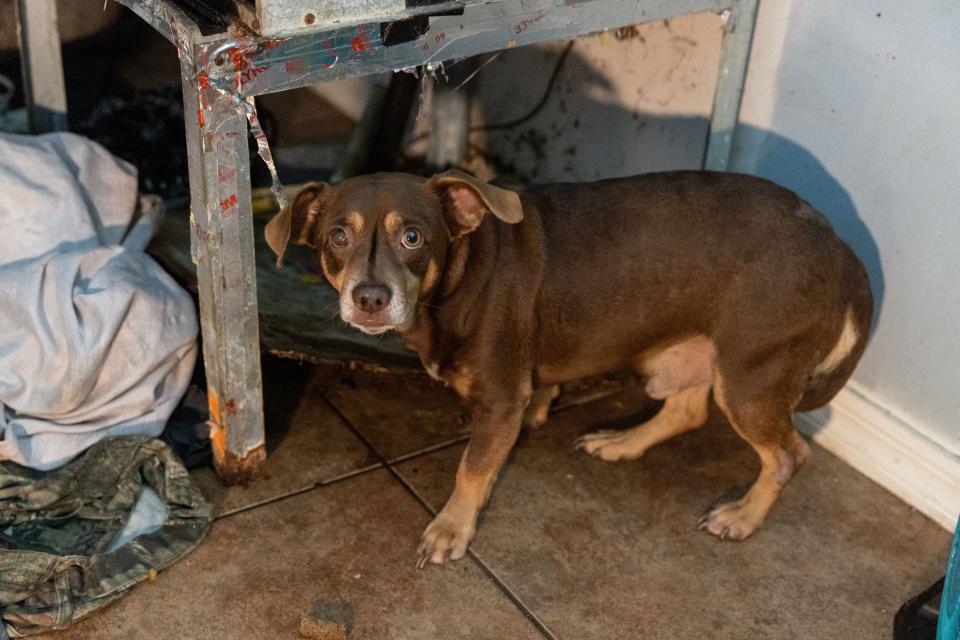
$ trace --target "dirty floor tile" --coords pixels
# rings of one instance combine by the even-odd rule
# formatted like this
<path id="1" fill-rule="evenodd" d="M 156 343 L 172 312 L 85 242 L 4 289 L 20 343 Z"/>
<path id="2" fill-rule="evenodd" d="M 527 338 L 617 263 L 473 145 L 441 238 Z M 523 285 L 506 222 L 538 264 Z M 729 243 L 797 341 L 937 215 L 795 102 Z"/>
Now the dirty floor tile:
<path id="1" fill-rule="evenodd" d="M 388 459 L 394 459 L 468 434 L 464 410 L 459 399 L 453 391 L 421 372 L 378 372 L 358 368 L 354 372 L 343 372 L 338 383 L 328 388 L 327 397 L 370 441 L 375 448 Z"/>
<path id="2" fill-rule="evenodd" d="M 386 470 L 378 470 L 217 521 L 203 544 L 183 560 L 159 574 L 155 582 L 137 586 L 128 596 L 53 638 L 62 639 L 132 640 L 164 638 L 193 639 L 296 640 L 301 617 L 315 608 L 338 613 L 338 619 L 351 621 L 350 640 L 499 639 L 535 639 L 542 636 L 476 565 L 467 561 L 435 572 L 415 569 L 415 543 L 429 516 Z"/>
<path id="3" fill-rule="evenodd" d="M 592 426 L 631 413 L 622 396 L 558 413 L 541 430 L 525 433 L 498 481 L 474 545 L 476 552 L 559 638 L 734 638 L 739 639 L 802 638 L 874 639 L 889 636 L 897 606 L 942 575 L 951 537 L 929 520 L 816 445 L 809 463 L 785 490 L 763 528 L 746 542 L 723 542 L 696 530 L 697 518 L 720 496 L 748 487 L 760 467 L 751 449 L 735 435 L 715 409 L 707 426 L 651 450 L 638 462 L 606 463 L 572 449 L 575 437 Z M 459 446 L 404 462 L 397 468 L 431 504 L 440 508 L 450 493 L 460 452 Z M 383 412 L 400 410 L 382 405 Z"/>
<path id="4" fill-rule="evenodd" d="M 301 364 L 295 361 L 265 357 L 263 368 L 266 436 L 268 455 L 263 473 L 246 486 L 225 487 L 219 481 L 211 468 L 198 468 L 190 473 L 203 493 L 215 506 L 218 513 L 226 513 L 309 488 L 325 481 L 377 463 L 363 444 L 322 399 L 322 394 L 337 376 L 336 368 Z"/>

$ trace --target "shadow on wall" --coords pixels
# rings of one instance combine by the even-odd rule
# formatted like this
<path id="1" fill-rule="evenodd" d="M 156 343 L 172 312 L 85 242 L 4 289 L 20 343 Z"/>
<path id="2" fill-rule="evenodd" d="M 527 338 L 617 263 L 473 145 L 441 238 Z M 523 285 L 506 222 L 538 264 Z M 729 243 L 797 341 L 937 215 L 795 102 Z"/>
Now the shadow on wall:
<path id="1" fill-rule="evenodd" d="M 532 183 L 564 181 L 578 182 L 667 170 L 701 168 L 708 129 L 707 118 L 640 111 L 644 103 L 639 96 L 633 104 L 624 98 L 623 86 L 617 91 L 600 66 L 585 58 L 574 48 L 561 68 L 546 102 L 534 115 L 517 126 L 474 133 L 474 142 L 482 142 L 484 154 L 501 175 L 510 174 Z M 877 244 L 856 209 L 848 192 L 810 151 L 791 140 L 769 131 L 741 124 L 735 132 L 733 167 L 749 167 L 749 172 L 771 180 L 794 191 L 829 218 L 839 236 L 852 247 L 867 269 L 875 300 L 873 324 L 874 329 L 883 303 L 884 278 Z M 511 121 L 531 112 L 546 90 L 558 53 L 532 49 L 521 57 L 514 56 L 510 61 L 517 72 L 505 75 L 524 78 L 524 84 L 513 87 L 503 73 L 476 96 L 477 106 L 474 114 L 482 116 L 485 126 Z M 692 105 L 688 96 L 679 96 L 688 108 Z M 663 81 L 670 81 L 670 72 L 665 70 Z M 642 98 L 643 87 L 634 90 Z"/>
<path id="2" fill-rule="evenodd" d="M 563 59 L 561 49 L 519 48 L 506 52 L 481 72 L 472 114 L 482 130 L 473 134 L 472 141 L 479 143 L 501 169 L 511 170 L 531 182 L 575 181 L 579 182 L 666 169 L 698 167 L 702 160 L 703 144 L 707 134 L 707 121 L 704 117 L 674 116 L 669 111 L 694 112 L 707 110 L 711 99 L 713 78 L 696 77 L 682 62 L 683 56 L 654 56 L 654 60 L 637 59 L 637 67 L 670 62 L 658 74 L 643 70 L 634 76 L 629 70 L 608 70 L 608 66 L 625 62 L 588 58 L 578 45 Z M 664 85 L 677 85 L 674 92 L 662 90 Z"/>
<path id="3" fill-rule="evenodd" d="M 871 331 L 875 330 L 882 306 L 885 289 L 884 275 L 878 247 L 870 231 L 859 214 L 847 190 L 834 178 L 811 152 L 793 141 L 772 132 L 747 126 L 740 126 L 737 130 L 734 146 L 734 157 L 742 162 L 733 162 L 735 168 L 738 164 L 751 165 L 751 173 L 765 177 L 796 192 L 828 217 L 837 233 L 854 251 L 862 261 L 869 276 L 874 298 L 874 311 Z M 742 158 L 746 140 L 751 140 L 752 158 Z"/>

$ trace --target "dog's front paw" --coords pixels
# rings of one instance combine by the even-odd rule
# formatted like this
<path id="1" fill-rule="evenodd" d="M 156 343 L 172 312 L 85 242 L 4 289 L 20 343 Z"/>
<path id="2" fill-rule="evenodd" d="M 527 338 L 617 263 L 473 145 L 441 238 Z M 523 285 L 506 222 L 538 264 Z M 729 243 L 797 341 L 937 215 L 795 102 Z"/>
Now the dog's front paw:
<path id="1" fill-rule="evenodd" d="M 698 529 L 705 530 L 723 540 L 743 540 L 750 536 L 762 523 L 762 519 L 758 517 L 747 501 L 740 500 L 722 504 L 711 510 L 700 519 Z"/>
<path id="2" fill-rule="evenodd" d="M 423 533 L 418 550 L 419 558 L 416 566 L 421 569 L 429 562 L 436 564 L 443 564 L 448 560 L 456 560 L 464 556 L 468 546 L 475 534 L 475 528 L 473 522 L 468 518 L 458 518 L 442 512 L 430 523 Z"/>
<path id="3" fill-rule="evenodd" d="M 591 455 L 606 461 L 633 460 L 640 458 L 646 450 L 639 446 L 633 434 L 628 431 L 605 430 L 592 433 L 588 433 L 581 436 L 575 441 L 575 447 L 586 452 Z"/>

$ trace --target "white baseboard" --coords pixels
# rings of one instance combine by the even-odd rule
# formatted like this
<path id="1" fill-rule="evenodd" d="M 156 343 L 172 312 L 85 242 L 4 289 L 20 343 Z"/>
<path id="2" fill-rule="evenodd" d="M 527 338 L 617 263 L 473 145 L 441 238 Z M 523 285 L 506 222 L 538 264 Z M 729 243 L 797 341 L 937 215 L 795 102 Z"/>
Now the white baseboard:
<path id="1" fill-rule="evenodd" d="M 834 399 L 828 407 L 807 413 L 798 414 L 797 426 L 800 431 L 868 477 L 881 485 L 949 531 L 953 531 L 960 513 L 960 457 L 933 441 L 900 417 L 885 409 L 871 394 L 854 383 L 850 383 Z"/>

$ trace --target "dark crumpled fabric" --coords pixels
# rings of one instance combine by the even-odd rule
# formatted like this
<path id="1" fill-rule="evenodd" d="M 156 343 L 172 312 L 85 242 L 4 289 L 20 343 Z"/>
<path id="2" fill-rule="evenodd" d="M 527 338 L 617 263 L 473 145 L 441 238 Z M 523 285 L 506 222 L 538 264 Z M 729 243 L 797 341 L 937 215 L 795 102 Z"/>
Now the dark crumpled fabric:
<path id="1" fill-rule="evenodd" d="M 191 384 L 171 416 L 159 438 L 169 445 L 176 453 L 187 469 L 212 465 L 212 452 L 210 443 L 208 398 L 205 386 Z"/>
<path id="2" fill-rule="evenodd" d="M 62 628 L 121 597 L 127 590 L 186 555 L 201 542 L 212 521 L 212 508 L 193 485 L 183 464 L 163 441 L 144 436 L 122 436 L 103 439 L 73 461 L 55 471 L 39 472 L 10 463 L 0 463 L 0 616 L 0 639 L 4 638 L 3 625 L 9 637 L 19 637 Z M 125 526 L 144 486 L 150 486 L 166 504 L 169 514 L 164 524 L 155 532 L 142 535 L 111 552 L 106 551 Z"/>

